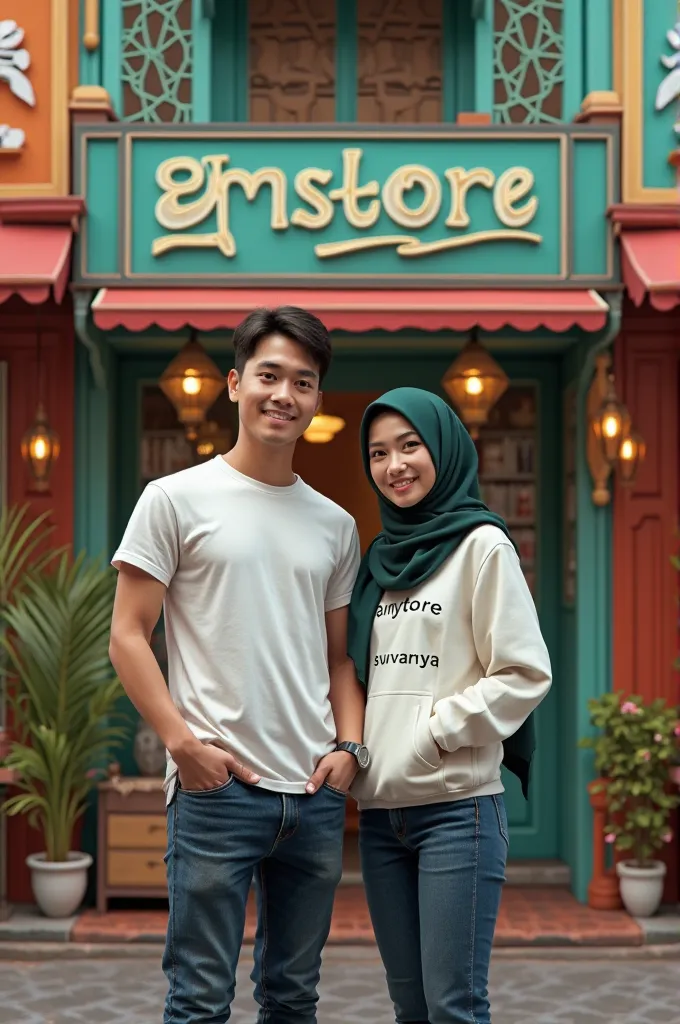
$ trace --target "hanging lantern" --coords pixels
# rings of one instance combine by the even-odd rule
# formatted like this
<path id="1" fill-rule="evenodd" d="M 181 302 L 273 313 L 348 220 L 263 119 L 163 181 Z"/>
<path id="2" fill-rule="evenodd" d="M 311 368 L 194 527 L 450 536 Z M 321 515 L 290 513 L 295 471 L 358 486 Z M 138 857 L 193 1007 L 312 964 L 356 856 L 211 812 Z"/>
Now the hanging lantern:
<path id="1" fill-rule="evenodd" d="M 628 435 L 630 428 L 630 417 L 626 408 L 616 395 L 613 376 L 609 374 L 604 400 L 593 423 L 593 428 L 599 441 L 603 456 L 611 466 L 617 461 L 623 438 Z"/>
<path id="2" fill-rule="evenodd" d="M 24 435 L 21 442 L 21 454 L 31 473 L 33 489 L 38 492 L 49 491 L 49 479 L 53 466 L 60 454 L 60 442 L 57 434 L 49 425 L 44 405 L 40 401 L 34 423 Z"/>
<path id="3" fill-rule="evenodd" d="M 646 455 L 646 445 L 640 434 L 633 430 L 628 430 L 624 435 L 618 451 L 618 468 L 622 482 L 626 484 L 633 484 L 638 470 Z"/>
<path id="4" fill-rule="evenodd" d="M 326 415 L 321 410 L 315 416 L 303 436 L 309 443 L 326 443 L 331 442 L 334 438 L 345 426 L 345 422 L 341 417 Z"/>
<path id="5" fill-rule="evenodd" d="M 460 354 L 446 372 L 442 380 L 442 385 L 474 439 L 479 436 L 479 427 L 487 423 L 489 412 L 506 390 L 509 382 L 506 374 L 485 348 L 474 337 L 466 345 Z"/>
<path id="6" fill-rule="evenodd" d="M 231 448 L 232 442 L 231 430 L 221 428 L 216 421 L 207 421 L 202 424 L 198 430 L 195 444 L 197 456 L 204 458 L 214 455 L 226 453 Z"/>
<path id="7" fill-rule="evenodd" d="M 179 420 L 185 427 L 187 437 L 192 441 L 196 439 L 198 428 L 205 420 L 206 414 L 226 385 L 226 379 L 219 369 L 195 338 L 195 331 L 191 339 L 171 362 L 160 378 L 159 386 L 175 408 Z"/>

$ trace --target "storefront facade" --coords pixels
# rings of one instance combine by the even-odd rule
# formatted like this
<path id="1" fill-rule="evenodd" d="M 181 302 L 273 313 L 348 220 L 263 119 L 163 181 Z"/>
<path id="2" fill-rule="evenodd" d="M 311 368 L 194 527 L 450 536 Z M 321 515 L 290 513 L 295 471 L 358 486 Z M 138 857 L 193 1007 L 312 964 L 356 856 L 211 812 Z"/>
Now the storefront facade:
<path id="1" fill-rule="evenodd" d="M 513 526 L 553 660 L 556 685 L 541 710 L 533 800 L 527 806 L 508 780 L 513 858 L 557 863 L 579 898 L 585 898 L 592 862 L 592 816 L 586 791 L 592 765 L 576 744 L 588 728 L 587 699 L 612 687 L 612 506 L 596 506 L 586 453 L 588 397 L 598 352 L 610 349 L 621 324 L 621 277 L 611 208 L 620 206 L 620 109 L 612 93 L 614 21 L 604 4 L 582 16 L 579 5 L 510 4 L 337 4 L 252 3 L 179 5 L 172 36 L 192 57 L 183 65 L 177 49 L 163 49 L 155 4 L 104 5 L 99 46 L 82 54 L 79 117 L 73 133 L 74 189 L 88 205 L 73 272 L 77 331 L 75 489 L 75 542 L 93 554 L 110 553 L 145 482 L 199 459 L 157 382 L 192 332 L 224 373 L 231 365 L 230 336 L 235 324 L 254 306 L 296 301 L 319 314 L 332 331 L 336 357 L 325 388 L 324 412 L 342 417 L 346 426 L 327 444 L 300 443 L 296 469 L 312 484 L 346 507 L 357 519 L 364 547 L 379 528 L 372 493 L 363 480 L 357 443 L 358 422 L 368 401 L 389 387 L 410 383 L 441 393 L 444 373 L 474 331 L 511 380 L 478 440 L 485 497 Z M 135 62 L 143 19 L 159 44 L 148 56 L 172 71 L 165 93 Z M 210 413 L 224 446 L 236 435 L 233 412 L 221 396 Z M 132 748 L 121 759 L 124 772 L 137 772 Z M 540 82 L 527 68 L 543 68 Z"/>
<path id="2" fill-rule="evenodd" d="M 69 91 L 77 82 L 78 4 L 69 0 L 38 0 L 30 4 L 9 0 L 3 4 L 0 32 L 0 330 L 0 505 L 28 506 L 30 516 L 49 512 L 56 544 L 70 544 L 73 539 L 73 474 L 74 332 L 69 286 L 73 235 L 78 225 L 83 203 L 70 194 L 69 123 Z M 8 854 L 5 860 L 4 843 L 0 841 L 0 917 L 5 897 L 13 901 L 32 899 L 25 856 L 39 848 L 40 838 L 21 817 L 4 822 Z M 50 428 L 57 434 L 61 451 L 56 470 L 41 490 L 21 452 L 22 439 L 35 426 L 40 405 Z M 10 726 L 0 697 L 0 750 L 7 744 Z"/>

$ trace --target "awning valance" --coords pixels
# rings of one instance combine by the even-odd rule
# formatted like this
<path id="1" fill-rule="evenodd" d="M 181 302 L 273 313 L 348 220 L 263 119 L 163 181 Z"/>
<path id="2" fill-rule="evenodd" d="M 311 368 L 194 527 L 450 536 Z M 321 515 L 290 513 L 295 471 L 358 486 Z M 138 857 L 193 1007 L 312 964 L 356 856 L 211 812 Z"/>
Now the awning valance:
<path id="1" fill-rule="evenodd" d="M 576 326 L 591 332 L 602 329 L 607 321 L 609 306 L 596 292 L 589 290 L 436 290 L 226 289 L 147 289 L 103 288 L 91 304 L 95 323 L 101 330 L 126 329 L 137 332 L 155 325 L 172 332 L 190 327 L 203 331 L 234 328 L 252 309 L 287 304 L 300 306 L 318 315 L 329 330 L 363 331 L 417 329 L 430 331 L 447 330 L 466 331 L 476 327 L 489 332 L 509 326 L 525 332 L 540 328 L 562 333 Z"/>
<path id="2" fill-rule="evenodd" d="M 52 291 L 57 304 L 63 299 L 69 277 L 69 260 L 72 237 L 72 228 L 60 225 L 12 224 L 0 223 L 0 304 L 14 294 L 19 294 L 27 303 L 38 304 L 45 302 Z"/>
<path id="3" fill-rule="evenodd" d="M 626 230 L 621 235 L 623 278 L 629 294 L 636 306 L 641 306 L 647 294 L 652 306 L 661 311 L 668 311 L 680 303 L 680 229 Z"/>

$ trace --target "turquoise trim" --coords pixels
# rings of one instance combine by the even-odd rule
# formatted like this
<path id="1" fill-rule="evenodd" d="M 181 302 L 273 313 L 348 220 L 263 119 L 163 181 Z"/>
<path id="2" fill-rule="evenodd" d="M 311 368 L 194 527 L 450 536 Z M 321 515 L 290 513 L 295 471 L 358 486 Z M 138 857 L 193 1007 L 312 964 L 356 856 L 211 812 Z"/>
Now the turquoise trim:
<path id="1" fill-rule="evenodd" d="M 484 14 L 474 22 L 474 110 L 478 112 L 494 114 L 494 68 L 493 51 L 494 47 L 493 26 L 493 0 L 484 0 Z"/>
<path id="2" fill-rule="evenodd" d="M 593 91 L 607 91 L 613 89 L 612 48 L 612 0 L 583 0 L 584 30 L 584 89 L 585 95 Z M 567 63 L 567 76 L 569 73 L 569 64 Z"/>
<path id="3" fill-rule="evenodd" d="M 643 183 L 644 188 L 675 188 L 677 183 L 675 168 L 668 163 L 668 154 L 677 148 L 678 138 L 673 129 L 678 111 L 678 101 L 672 101 L 662 112 L 655 109 L 656 95 L 659 86 L 669 73 L 661 62 L 661 55 L 670 56 L 675 52 L 666 39 L 666 32 L 673 27 L 678 19 L 676 0 L 648 0 L 644 5 L 642 48 L 643 74 L 642 107 L 644 120 L 642 141 Z"/>
<path id="4" fill-rule="evenodd" d="M 563 90 L 562 119 L 567 122 L 572 121 L 579 112 L 584 95 L 584 55 L 583 22 L 581 5 L 575 0 L 565 0 L 563 7 L 562 22 L 564 46 L 564 72 L 565 76 Z M 599 0 L 588 0 L 588 4 L 599 3 Z"/>
<path id="5" fill-rule="evenodd" d="M 336 0 L 336 47 L 335 120 L 339 123 L 350 123 L 357 121 L 358 95 L 358 17 L 356 0 Z"/>
<path id="6" fill-rule="evenodd" d="M 249 25 L 247 0 L 231 0 L 231 2 L 216 4 L 214 16 L 211 23 L 211 114 L 213 122 L 246 122 L 249 117 Z"/>
<path id="7" fill-rule="evenodd" d="M 102 85 L 107 91 L 111 99 L 113 109 L 118 117 L 123 117 L 123 96 L 121 75 L 122 63 L 122 34 L 123 30 L 122 9 L 118 0 L 103 0 L 101 16 L 102 31 L 101 52 L 101 71 Z"/>
<path id="8" fill-rule="evenodd" d="M 212 45 L 211 41 L 212 23 L 210 19 L 204 15 L 203 6 L 195 1 L 192 6 L 192 119 L 194 123 L 209 123 L 211 119 L 212 61 Z"/>
<path id="9" fill-rule="evenodd" d="M 442 38 L 442 122 L 455 123 L 458 113 L 462 111 L 473 111 L 475 107 L 475 26 L 468 5 L 449 0 L 444 4 L 443 13 Z"/>
<path id="10" fill-rule="evenodd" d="M 104 557 L 107 561 L 111 553 L 111 526 L 113 493 L 112 486 L 112 441 L 111 420 L 113 404 L 111 371 L 115 362 L 115 354 L 109 346 L 102 346 L 108 389 L 97 388 L 92 376 L 88 354 L 84 345 L 76 342 L 76 366 L 75 409 L 76 421 L 75 444 L 74 547 L 77 552 L 84 550 L 91 558 Z"/>

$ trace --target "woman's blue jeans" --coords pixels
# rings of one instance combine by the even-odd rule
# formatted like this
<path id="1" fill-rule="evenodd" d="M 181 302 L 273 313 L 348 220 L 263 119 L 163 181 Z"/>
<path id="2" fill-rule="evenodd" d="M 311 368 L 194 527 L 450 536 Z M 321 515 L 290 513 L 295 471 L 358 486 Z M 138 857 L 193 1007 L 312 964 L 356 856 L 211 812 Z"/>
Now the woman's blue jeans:
<path id="1" fill-rule="evenodd" d="M 394 810 L 367 810 L 360 815 L 360 843 L 362 868 L 370 912 L 398 1024 L 489 1024 L 488 975 L 492 944 L 504 880 L 508 846 L 508 828 L 503 796 L 497 795 Z"/>

